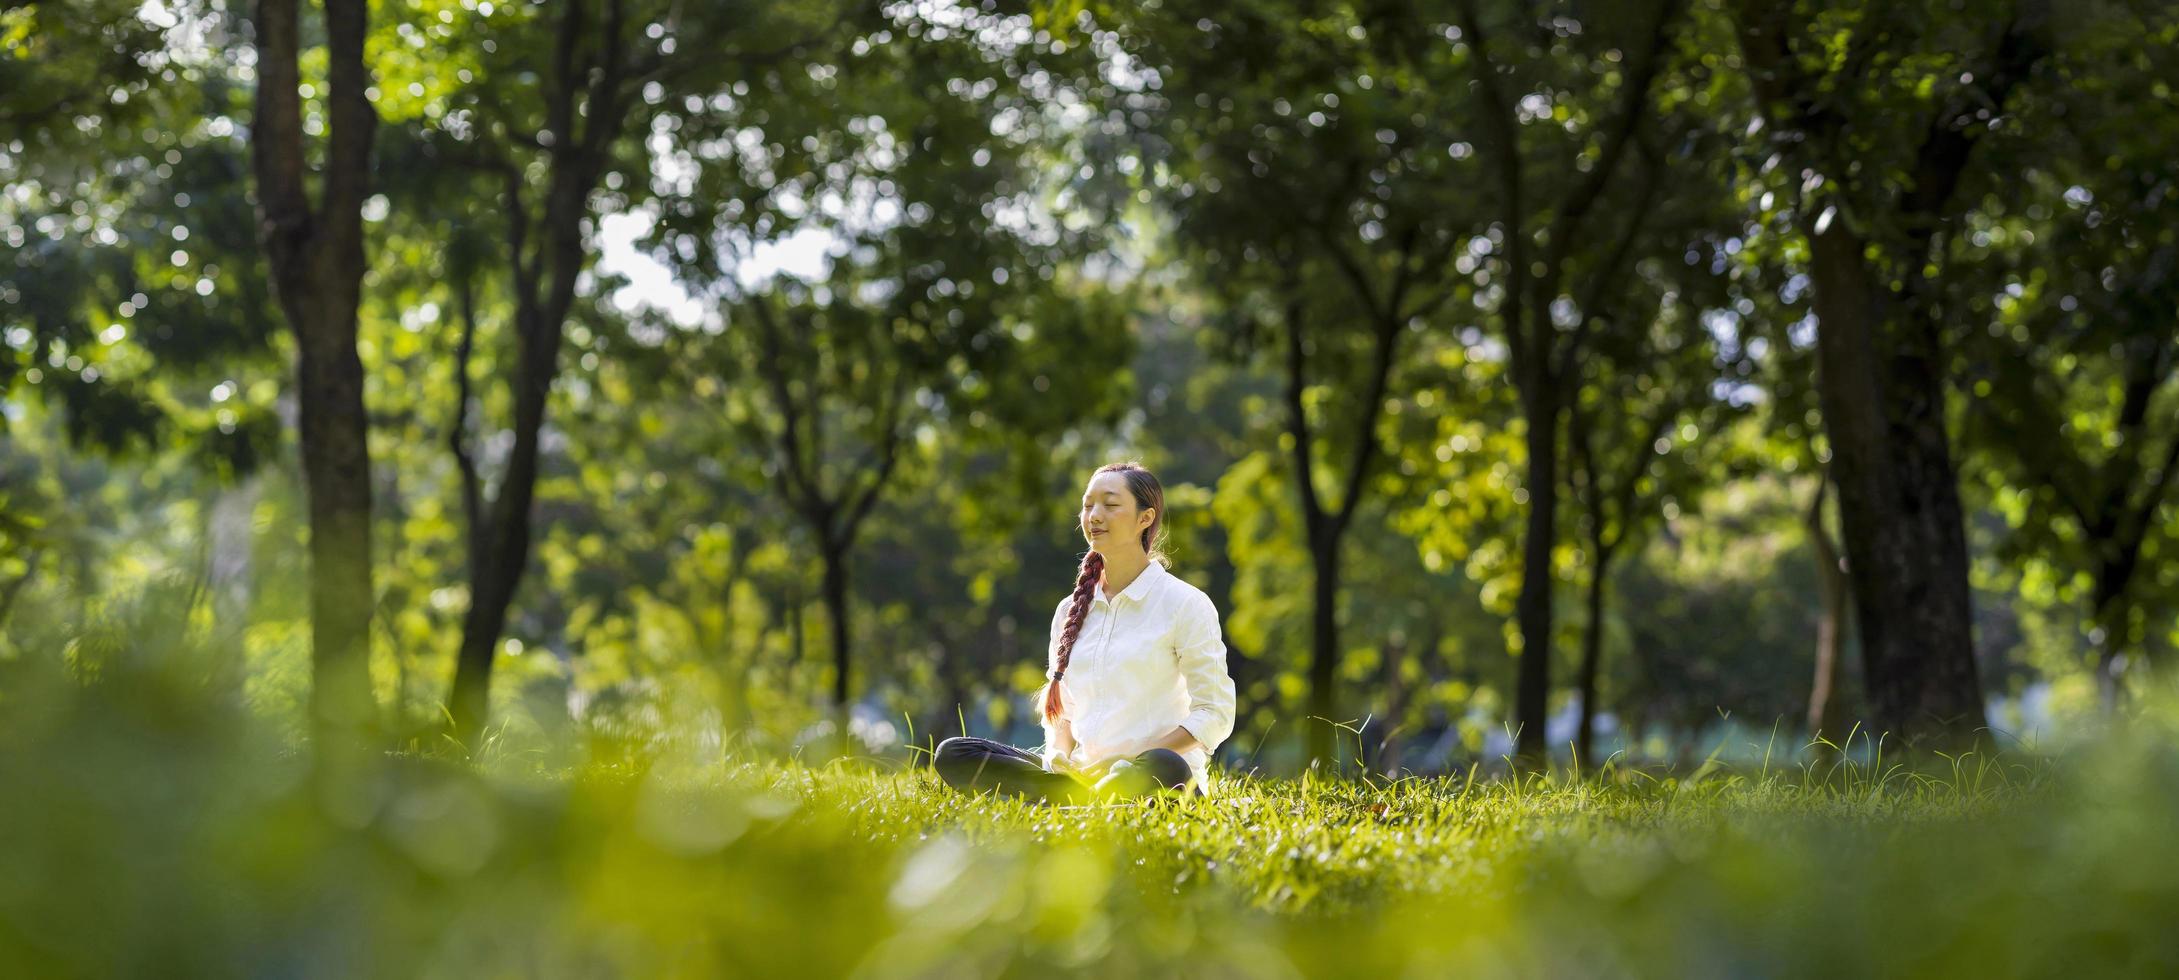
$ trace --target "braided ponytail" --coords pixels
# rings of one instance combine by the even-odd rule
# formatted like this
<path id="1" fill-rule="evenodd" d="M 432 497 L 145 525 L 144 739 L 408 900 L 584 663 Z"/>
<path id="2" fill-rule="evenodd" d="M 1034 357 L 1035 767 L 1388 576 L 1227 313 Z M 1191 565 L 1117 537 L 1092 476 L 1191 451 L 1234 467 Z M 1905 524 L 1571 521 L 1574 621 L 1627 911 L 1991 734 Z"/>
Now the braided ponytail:
<path id="1" fill-rule="evenodd" d="M 1093 549 L 1086 554 L 1081 563 L 1058 648 L 1056 665 L 1046 685 L 1041 699 L 1043 716 L 1048 721 L 1056 721 L 1062 713 L 1062 699 L 1059 683 L 1069 665 L 1072 649 L 1079 635 L 1104 565 L 1103 556 Z"/>

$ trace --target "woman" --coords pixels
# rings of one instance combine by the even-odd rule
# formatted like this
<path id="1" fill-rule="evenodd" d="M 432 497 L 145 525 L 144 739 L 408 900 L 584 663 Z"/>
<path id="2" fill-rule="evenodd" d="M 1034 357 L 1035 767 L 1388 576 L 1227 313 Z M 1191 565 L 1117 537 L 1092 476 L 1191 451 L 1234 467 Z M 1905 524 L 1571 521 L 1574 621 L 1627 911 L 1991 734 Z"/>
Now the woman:
<path id="1" fill-rule="evenodd" d="M 1047 681 L 1036 698 L 1046 738 L 1040 754 L 986 739 L 964 736 L 947 739 L 936 748 L 934 766 L 945 783 L 964 791 L 991 790 L 1051 803 L 1133 796 L 1170 789 L 1206 795 L 1208 758 L 1233 729 L 1235 700 L 1216 608 L 1204 592 L 1168 573 L 1161 548 L 1164 511 L 1162 485 L 1147 469 L 1128 461 L 1096 470 L 1083 495 L 1079 523 L 1090 549 L 1081 562 L 1073 592 L 1059 603 L 1052 618 Z"/>

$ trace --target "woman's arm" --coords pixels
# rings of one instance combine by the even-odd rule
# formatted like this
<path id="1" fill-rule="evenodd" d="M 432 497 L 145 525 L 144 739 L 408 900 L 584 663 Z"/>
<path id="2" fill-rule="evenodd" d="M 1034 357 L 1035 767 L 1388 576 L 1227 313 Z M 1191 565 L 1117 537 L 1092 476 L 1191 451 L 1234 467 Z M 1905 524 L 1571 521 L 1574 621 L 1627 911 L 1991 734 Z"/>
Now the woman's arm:
<path id="1" fill-rule="evenodd" d="M 1166 748 L 1178 753 L 1184 753 L 1201 745 L 1197 738 L 1185 727 L 1176 726 L 1171 731 L 1143 743 L 1136 753 L 1156 748 Z"/>
<path id="2" fill-rule="evenodd" d="M 1236 709 L 1236 687 L 1226 667 L 1226 650 L 1217 610 L 1208 598 L 1198 594 L 1186 609 L 1176 638 L 1175 657 L 1188 693 L 1190 709 L 1177 731 L 1185 733 L 1186 745 L 1200 744 L 1207 752 L 1213 752 L 1233 731 Z M 1170 748 L 1181 735 L 1170 732 L 1158 743 Z"/>
<path id="3" fill-rule="evenodd" d="M 1063 715 L 1056 719 L 1042 721 L 1041 714 L 1043 700 L 1041 693 L 1037 700 L 1039 714 L 1046 732 L 1046 742 L 1042 760 L 1045 770 L 1053 772 L 1065 771 L 1069 760 L 1076 749 L 1076 743 L 1069 720 Z M 1058 665 L 1058 647 L 1066 614 L 1072 602 L 1071 596 L 1059 603 L 1055 608 L 1050 626 L 1047 656 L 1047 679 L 1052 676 Z"/>
<path id="4" fill-rule="evenodd" d="M 1048 771 L 1061 771 L 1072 767 L 1069 762 L 1076 748 L 1076 742 L 1071 729 L 1071 723 L 1063 717 L 1053 722 L 1050 727 L 1044 759 L 1045 767 Z"/>

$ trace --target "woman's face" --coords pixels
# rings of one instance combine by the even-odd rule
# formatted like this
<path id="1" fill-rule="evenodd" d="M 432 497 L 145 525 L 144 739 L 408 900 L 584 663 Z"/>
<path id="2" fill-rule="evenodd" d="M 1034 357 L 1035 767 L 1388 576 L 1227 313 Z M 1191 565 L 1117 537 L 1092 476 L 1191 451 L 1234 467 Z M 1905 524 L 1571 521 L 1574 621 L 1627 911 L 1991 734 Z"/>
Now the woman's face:
<path id="1" fill-rule="evenodd" d="M 1129 549 L 1141 551 L 1140 535 L 1154 521 L 1155 511 L 1140 509 L 1122 473 L 1115 471 L 1097 473 L 1086 487 L 1079 519 L 1085 537 L 1095 551 L 1106 555 Z"/>

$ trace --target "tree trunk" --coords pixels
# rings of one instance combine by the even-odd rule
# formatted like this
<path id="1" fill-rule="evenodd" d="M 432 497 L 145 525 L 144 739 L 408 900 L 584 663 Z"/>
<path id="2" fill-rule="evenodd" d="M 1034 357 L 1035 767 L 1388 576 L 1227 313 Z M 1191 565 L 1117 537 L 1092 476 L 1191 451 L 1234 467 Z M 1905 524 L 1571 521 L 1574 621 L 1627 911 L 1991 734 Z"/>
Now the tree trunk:
<path id="1" fill-rule="evenodd" d="M 496 497 L 492 498 L 481 543 L 483 552 L 471 562 L 471 606 L 465 618 L 462 648 L 451 698 L 456 737 L 470 741 L 489 721 L 489 687 L 495 653 L 526 570 L 532 542 L 535 485 L 540 471 L 541 439 L 573 291 L 583 260 L 580 232 L 587 194 L 577 183 L 584 177 L 565 175 L 556 166 L 551 195 L 546 208 L 550 281 L 542 298 L 527 288 L 517 288 L 515 319 L 517 346 L 512 446 Z M 521 208 L 519 196 L 509 193 L 509 206 Z"/>
<path id="2" fill-rule="evenodd" d="M 2109 562 L 2099 563 L 2092 598 L 2091 620 L 2097 633 L 2093 646 L 2096 652 L 2096 674 L 2100 705 L 2106 716 L 2114 716 L 2124 707 L 2125 695 L 2124 674 L 2129 664 L 2123 632 L 2126 627 L 2125 605 L 2119 601 L 2131 572 L 2130 568 L 2120 571 Z"/>
<path id="3" fill-rule="evenodd" d="M 950 655 L 942 656 L 939 664 L 944 693 L 939 709 L 942 713 L 935 724 L 925 726 L 927 734 L 943 731 L 950 727 L 959 729 L 956 734 L 970 734 L 966 727 L 966 717 L 969 712 L 970 689 L 966 673 L 962 668 L 962 656 Z M 1014 658 L 1002 655 L 998 659 L 998 663 L 1011 663 Z"/>
<path id="4" fill-rule="evenodd" d="M 832 698 L 843 752 L 852 752 L 852 740 L 848 726 L 850 719 L 850 659 L 851 643 L 848 598 L 848 577 L 846 549 L 844 545 L 826 546 L 823 561 L 823 594 L 829 622 L 835 671 Z"/>
<path id="5" fill-rule="evenodd" d="M 1885 306 L 1865 262 L 1863 242 L 1838 219 L 1826 230 L 1809 229 L 1818 327 L 1819 389 L 1839 498 L 1844 540 L 1871 704 L 1880 732 L 1916 745 L 1957 748 L 1978 742 L 1985 719 L 1972 643 L 1971 609 L 1962 513 L 1943 419 L 1944 386 L 1932 323 L 1887 324 Z"/>
<path id="6" fill-rule="evenodd" d="M 299 343 L 298 381 L 302 391 L 314 393 L 301 399 L 301 434 L 310 526 L 313 669 L 312 714 L 335 730 L 351 730 L 367 725 L 372 701 L 368 676 L 368 641 L 374 589 L 370 532 L 371 496 L 361 364 L 354 347 L 355 321 L 353 305 L 322 314 L 316 324 L 301 327 L 315 335 Z"/>
<path id="7" fill-rule="evenodd" d="M 610 3 L 603 23 L 590 24 L 585 3 L 560 4 L 556 61 L 542 138 L 549 158 L 543 204 L 536 228 L 542 237 L 533 244 L 522 170 L 503 168 L 510 276 L 514 297 L 517 355 L 514 380 L 513 446 L 484 530 L 481 556 L 471 565 L 471 607 L 465 619 L 461 654 L 450 700 L 457 738 L 471 739 L 487 724 L 492 659 L 523 578 L 531 548 L 535 484 L 539 473 L 540 441 L 567 321 L 586 259 L 583 224 L 589 216 L 588 201 L 605 168 L 606 154 L 626 120 L 617 107 L 624 78 L 622 4 Z M 575 64 L 575 52 L 586 43 L 598 43 L 603 50 L 597 63 Z"/>
<path id="8" fill-rule="evenodd" d="M 1338 720 L 1336 682 L 1338 650 L 1337 600 L 1339 585 L 1339 535 L 1320 529 L 1310 533 L 1314 571 L 1314 619 L 1312 653 L 1309 674 L 1310 692 L 1307 747 L 1309 759 L 1329 764 L 1335 773 L 1338 768 L 1334 723 Z"/>
<path id="9" fill-rule="evenodd" d="M 1548 752 L 1545 729 L 1552 641 L 1553 578 L 1551 560 L 1556 538 L 1558 431 L 1559 404 L 1548 380 L 1537 380 L 1528 385 L 1523 400 L 1527 418 L 1527 470 L 1528 514 L 1524 532 L 1522 585 L 1516 608 L 1521 641 L 1515 706 L 1517 763 L 1527 767 L 1542 767 Z"/>
<path id="10" fill-rule="evenodd" d="M 491 571 L 477 570 L 471 574 L 471 603 L 464 617 L 462 638 L 449 704 L 453 733 L 473 750 L 478 747 L 483 731 L 489 720 L 489 693 L 496 652 L 510 605 L 511 587 L 507 585 L 505 573 L 493 566 Z"/>
<path id="11" fill-rule="evenodd" d="M 1837 549 L 1822 520 L 1823 504 L 1827 496 L 1828 476 L 1824 475 L 1806 520 L 1807 533 L 1816 555 L 1819 593 L 1822 608 L 1818 619 L 1814 677 L 1807 714 L 1807 723 L 1811 740 L 1839 735 L 1835 694 L 1846 618 L 1849 583 Z"/>
<path id="12" fill-rule="evenodd" d="M 370 79 L 362 61 L 368 13 L 362 0 L 327 0 L 325 17 L 329 83 L 329 130 L 320 205 L 314 210 L 308 197 L 299 92 L 300 23 L 296 0 L 261 0 L 254 25 L 259 79 L 252 125 L 252 152 L 259 202 L 260 232 L 280 308 L 296 338 L 300 440 L 309 520 L 310 588 L 313 683 L 309 709 L 318 735 L 344 739 L 365 736 L 375 716 L 368 671 L 369 631 L 375 594 L 372 574 L 370 461 L 363 396 L 364 376 L 356 346 L 360 285 L 365 269 L 361 215 L 377 118 L 365 94 Z"/>
<path id="13" fill-rule="evenodd" d="M 489 721 L 489 694 L 493 660 L 508 619 L 510 608 L 524 577 L 532 543 L 532 508 L 539 461 L 541 432 L 560 345 L 562 322 L 534 308 L 517 308 L 518 366 L 513 445 L 498 493 L 492 501 L 481 553 L 471 564 L 471 602 L 464 621 L 462 646 L 451 697 L 456 736 L 472 743 Z"/>
<path id="14" fill-rule="evenodd" d="M 1384 647 L 1379 684 L 1385 695 L 1385 711 L 1381 719 L 1381 727 L 1386 733 L 1376 740 L 1377 748 L 1370 768 L 1388 778 L 1396 778 L 1399 762 L 1403 753 L 1403 744 L 1400 733 L 1412 689 L 1406 682 L 1402 668 L 1408 656 L 1407 643 L 1388 640 Z"/>
<path id="15" fill-rule="evenodd" d="M 1939 257 L 1932 244 L 1952 220 L 1953 201 L 1980 137 L 1992 129 L 2010 94 L 2052 52 L 2049 3 L 2024 3 L 2006 21 L 1996 42 L 1929 122 L 1897 194 L 1866 195 L 1858 205 L 1904 235 L 1888 244 L 1899 273 L 1873 265 L 1848 203 L 1809 196 L 1802 207 L 1818 325 L 1818 390 L 1832 453 L 1831 476 L 1838 490 L 1842 535 L 1872 712 L 1880 732 L 1915 745 L 1958 747 L 1981 744 L 1985 718 L 1974 652 L 1962 509 L 1945 426 L 1945 352 L 1936 318 L 1918 300 Z M 1799 27 L 1789 6 L 1748 2 L 1736 5 L 1737 36 L 1749 78 L 1784 152 L 1809 155 L 1799 164 L 1814 173 L 1856 165 L 1835 159 L 1852 154 L 1844 120 L 1820 94 L 1829 80 L 1796 62 Z"/>
<path id="16" fill-rule="evenodd" d="M 1587 619 L 1583 640 L 1583 652 L 1578 677 L 1580 705 L 1575 751 L 1578 766 L 1588 768 L 1596 765 L 1592 750 L 1598 673 L 1604 624 L 1603 616 L 1611 551 L 1600 543 L 1591 542 L 1596 558 L 1587 590 Z"/>
<path id="17" fill-rule="evenodd" d="M 789 622 L 791 651 L 790 656 L 791 674 L 800 674 L 806 664 L 807 654 L 805 611 L 806 602 L 798 587 L 792 591 L 789 601 L 791 614 Z"/>

